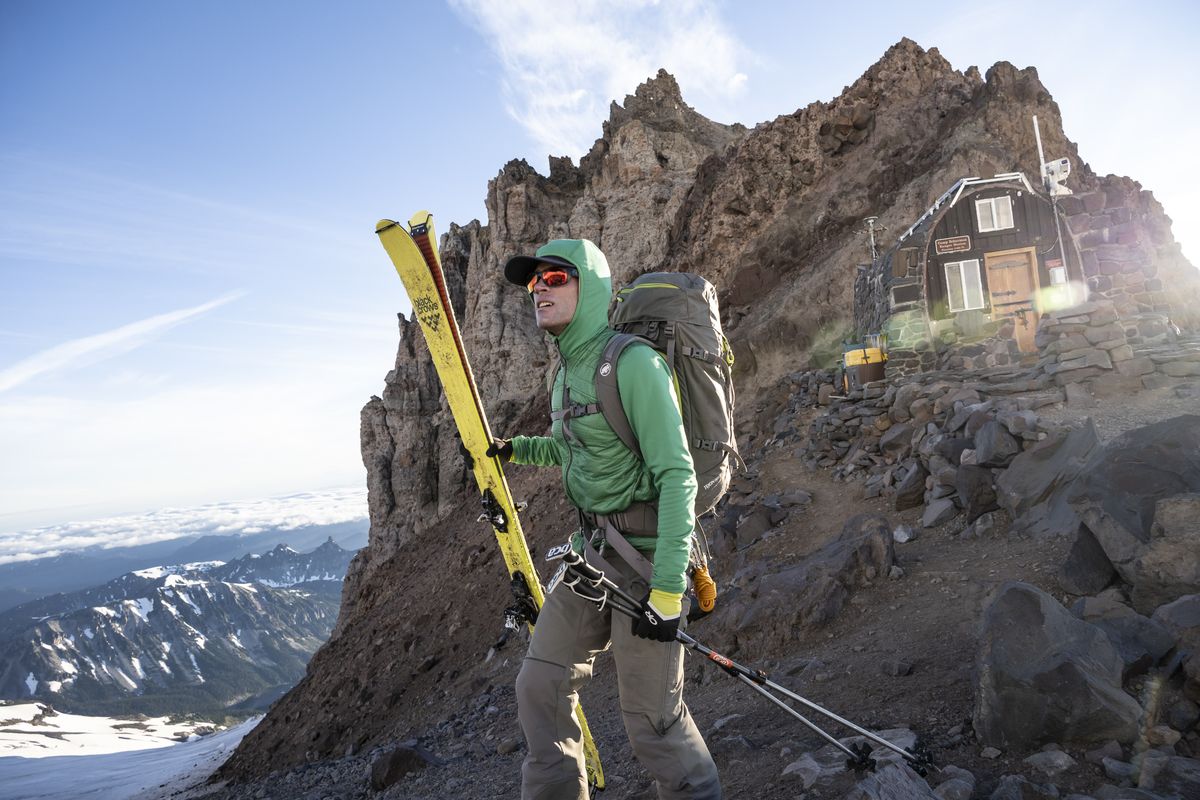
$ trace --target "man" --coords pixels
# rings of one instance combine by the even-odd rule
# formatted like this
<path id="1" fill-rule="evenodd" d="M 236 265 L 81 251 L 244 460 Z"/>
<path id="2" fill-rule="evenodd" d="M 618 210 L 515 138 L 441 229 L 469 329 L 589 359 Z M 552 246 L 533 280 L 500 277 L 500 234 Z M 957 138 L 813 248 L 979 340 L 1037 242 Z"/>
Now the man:
<path id="1" fill-rule="evenodd" d="M 579 690 L 590 677 L 595 656 L 611 644 L 616 665 L 623 720 L 635 754 L 656 781 L 663 800 L 719 800 L 721 794 L 716 767 L 682 698 L 683 648 L 674 639 L 685 611 L 686 571 L 693 528 L 696 479 L 670 371 L 664 359 L 649 346 L 632 346 L 621 356 L 616 368 L 621 402 L 643 452 L 640 459 L 625 447 L 597 410 L 594 376 L 603 349 L 614 333 L 608 326 L 607 311 L 612 293 L 610 271 L 603 253 L 588 240 L 553 240 L 529 256 L 513 257 L 505 266 L 506 279 L 529 290 L 538 327 L 547 332 L 562 361 L 552 392 L 552 435 L 497 441 L 491 451 L 522 465 L 560 466 L 567 499 L 581 511 L 582 527 L 571 542 L 582 553 L 586 538 L 620 574 L 610 576 L 643 600 L 641 617 L 633 620 L 592 604 L 561 584 L 552 589 L 541 612 L 517 681 L 518 714 L 529 748 L 522 768 L 522 800 L 587 800 L 580 726 L 573 712 Z M 650 526 L 628 531 L 627 541 L 653 563 L 640 567 L 608 549 L 600 519 L 653 503 Z"/>

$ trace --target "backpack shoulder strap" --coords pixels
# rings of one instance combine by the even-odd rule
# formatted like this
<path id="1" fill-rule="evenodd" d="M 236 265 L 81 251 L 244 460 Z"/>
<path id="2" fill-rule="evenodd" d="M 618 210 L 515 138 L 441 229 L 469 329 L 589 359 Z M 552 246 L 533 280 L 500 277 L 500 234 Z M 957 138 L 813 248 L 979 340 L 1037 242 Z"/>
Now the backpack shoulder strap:
<path id="1" fill-rule="evenodd" d="M 605 420 L 624 445 L 640 458 L 642 454 L 636 437 L 622 405 L 617 376 L 617 363 L 620 356 L 628 346 L 638 342 L 651 345 L 646 339 L 629 333 L 617 333 L 607 344 L 597 365 L 594 381 L 598 406 Z"/>

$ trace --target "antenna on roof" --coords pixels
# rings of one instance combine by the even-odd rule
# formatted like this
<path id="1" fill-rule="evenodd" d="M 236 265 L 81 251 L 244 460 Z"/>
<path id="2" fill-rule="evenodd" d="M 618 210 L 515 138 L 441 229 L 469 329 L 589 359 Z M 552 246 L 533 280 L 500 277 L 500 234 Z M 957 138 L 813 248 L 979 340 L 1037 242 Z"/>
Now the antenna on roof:
<path id="1" fill-rule="evenodd" d="M 872 264 L 878 259 L 876 240 L 875 237 L 876 231 L 882 232 L 887 229 L 882 226 L 876 227 L 877 216 L 871 216 L 862 220 L 865 226 L 870 248 Z"/>

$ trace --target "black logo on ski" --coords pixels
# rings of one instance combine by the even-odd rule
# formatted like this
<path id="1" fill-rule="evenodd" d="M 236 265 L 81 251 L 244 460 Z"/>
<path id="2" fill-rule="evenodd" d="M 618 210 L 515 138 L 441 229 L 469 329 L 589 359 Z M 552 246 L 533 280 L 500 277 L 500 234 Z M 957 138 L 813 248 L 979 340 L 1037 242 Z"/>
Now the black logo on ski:
<path id="1" fill-rule="evenodd" d="M 414 311 L 423 326 L 434 332 L 439 330 L 441 318 L 441 307 L 439 303 L 426 297 L 418 297 L 413 304 Z"/>

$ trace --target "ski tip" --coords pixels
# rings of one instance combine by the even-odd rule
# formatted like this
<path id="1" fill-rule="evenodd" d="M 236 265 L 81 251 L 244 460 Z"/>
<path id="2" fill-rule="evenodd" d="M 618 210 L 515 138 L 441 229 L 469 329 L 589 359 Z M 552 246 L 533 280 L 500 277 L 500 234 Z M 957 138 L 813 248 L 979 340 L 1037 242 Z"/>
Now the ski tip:
<path id="1" fill-rule="evenodd" d="M 380 219 L 376 225 L 375 232 L 378 234 L 389 228 L 397 225 L 398 223 L 392 220 L 386 219 Z"/>
<path id="2" fill-rule="evenodd" d="M 421 227 L 432 227 L 432 214 L 425 210 L 421 210 L 412 215 L 409 222 L 410 229 Z"/>

